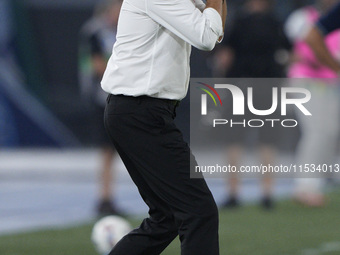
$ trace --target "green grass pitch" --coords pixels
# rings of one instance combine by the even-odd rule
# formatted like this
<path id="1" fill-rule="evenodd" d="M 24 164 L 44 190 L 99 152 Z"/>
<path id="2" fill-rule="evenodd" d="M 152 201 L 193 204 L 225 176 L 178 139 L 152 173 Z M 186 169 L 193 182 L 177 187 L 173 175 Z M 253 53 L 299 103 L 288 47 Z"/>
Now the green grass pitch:
<path id="1" fill-rule="evenodd" d="M 220 239 L 221 255 L 296 255 L 311 254 L 340 255 L 340 190 L 329 194 L 329 204 L 323 208 L 307 208 L 288 201 L 279 202 L 273 211 L 264 211 L 258 206 L 246 206 L 239 209 L 220 211 Z M 86 255 L 95 255 L 96 253 L 90 240 L 92 224 L 64 229 L 43 230 L 23 234 L 0 236 L 0 255 L 73 255 L 77 254 Z M 179 241 L 175 240 L 161 255 L 180 255 Z M 130 221 L 134 226 L 138 225 L 139 221 L 134 220 Z"/>

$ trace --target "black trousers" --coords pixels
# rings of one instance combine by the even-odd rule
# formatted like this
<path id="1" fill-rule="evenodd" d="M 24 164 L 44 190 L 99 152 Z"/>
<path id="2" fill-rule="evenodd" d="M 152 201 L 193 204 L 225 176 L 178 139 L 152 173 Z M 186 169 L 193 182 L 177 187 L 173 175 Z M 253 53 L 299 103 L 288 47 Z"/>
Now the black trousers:
<path id="1" fill-rule="evenodd" d="M 204 179 L 190 179 L 190 161 L 193 167 L 196 163 L 188 145 L 184 141 L 181 133 L 174 123 L 176 107 L 174 101 L 154 98 L 144 96 L 138 97 L 132 97 L 117 95 L 109 95 L 104 118 L 106 130 L 111 140 L 123 161 L 132 179 L 137 186 L 141 196 L 149 208 L 149 217 L 145 219 L 139 227 L 128 234 L 113 248 L 109 255 L 159 255 L 178 234 L 181 239 L 181 255 L 219 255 L 218 232 L 218 213 L 216 205 L 211 193 Z"/>

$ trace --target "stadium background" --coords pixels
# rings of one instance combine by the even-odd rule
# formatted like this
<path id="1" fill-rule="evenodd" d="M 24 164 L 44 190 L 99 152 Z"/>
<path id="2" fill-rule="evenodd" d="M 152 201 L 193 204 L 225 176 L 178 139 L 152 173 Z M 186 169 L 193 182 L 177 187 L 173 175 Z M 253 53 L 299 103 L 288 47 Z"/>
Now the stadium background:
<path id="1" fill-rule="evenodd" d="M 88 117 L 81 100 L 77 69 L 78 57 L 79 30 L 84 23 L 92 14 L 96 1 L 86 0 L 60 1 L 44 0 L 6 1 L 2 0 L 2 6 L 10 5 L 12 18 L 9 25 L 11 29 L 6 36 L 8 40 L 2 51 L 13 50 L 15 59 L 22 75 L 18 77 L 17 71 L 6 72 L 2 68 L 2 74 L 13 75 L 20 88 L 35 98 L 38 102 L 64 125 L 72 133 L 64 137 L 63 141 L 52 139 L 51 134 L 37 132 L 41 127 L 31 126 L 30 120 L 25 119 L 25 128 L 17 128 L 13 116 L 21 115 L 14 105 L 16 100 L 10 100 L 8 94 L 4 100 L 8 100 L 6 109 L 11 108 L 6 111 L 17 111 L 11 117 L 1 118 L 2 120 L 9 119 L 6 125 L 15 125 L 10 130 L 17 130 L 9 133 L 2 131 L 2 140 L 1 145 L 6 147 L 15 146 L 62 146 L 66 144 L 72 146 L 79 146 L 79 142 L 83 145 L 91 145 L 91 124 L 87 121 Z M 191 64 L 192 77 L 211 77 L 211 71 L 206 60 L 210 54 L 205 52 L 200 52 L 194 49 Z M 285 19 L 291 10 L 311 1 L 276 1 L 276 12 L 281 21 Z M 230 1 L 230 15 L 227 22 L 231 22 L 236 9 L 243 1 Z M 1 81 L 1 95 L 5 96 L 9 92 L 5 81 Z M 2 26 L 6 26 L 6 22 L 2 22 Z M 180 109 L 186 112 L 189 109 Z M 4 28 L 2 33 L 7 33 Z M 4 128 L 4 123 L 0 127 Z"/>
<path id="2" fill-rule="evenodd" d="M 0 254 L 45 254 L 62 246 L 65 254 L 93 254 L 89 236 L 91 224 L 95 218 L 92 210 L 96 191 L 96 168 L 99 163 L 97 148 L 93 146 L 91 135 L 93 123 L 89 121 L 91 112 L 86 111 L 86 103 L 81 99 L 77 72 L 78 36 L 80 27 L 91 16 L 96 0 L 0 0 L 0 214 Z M 277 198 L 283 198 L 275 212 L 271 213 L 261 211 L 250 203 L 260 195 L 256 181 L 247 180 L 241 195 L 250 205 L 240 212 L 221 212 L 221 220 L 222 250 L 229 254 L 280 254 L 284 255 L 311 254 L 340 254 L 340 226 L 338 215 L 340 209 L 339 192 L 331 192 L 332 204 L 328 207 L 312 211 L 306 208 L 302 208 L 286 200 L 292 194 L 292 180 L 281 180 L 277 184 L 275 194 Z M 137 192 L 125 172 L 122 163 L 118 162 L 117 167 L 121 169 L 119 173 L 118 196 L 118 203 L 132 218 L 133 225 L 138 222 L 133 218 L 140 218 L 146 208 L 140 200 Z M 210 53 L 193 50 L 191 64 L 192 77 L 211 77 L 211 72 L 209 64 Z M 291 11 L 314 1 L 293 1 L 275 0 L 275 13 L 280 20 L 284 21 Z M 189 134 L 188 121 L 189 105 L 187 99 L 182 105 L 177 122 L 188 140 Z M 223 198 L 224 186 L 221 180 L 208 180 L 217 202 L 221 202 Z M 229 1 L 230 14 L 228 22 L 232 22 L 234 14 L 243 1 Z M 293 133 L 284 148 L 293 148 L 299 134 Z M 173 245 L 165 254 L 179 254 Z"/>

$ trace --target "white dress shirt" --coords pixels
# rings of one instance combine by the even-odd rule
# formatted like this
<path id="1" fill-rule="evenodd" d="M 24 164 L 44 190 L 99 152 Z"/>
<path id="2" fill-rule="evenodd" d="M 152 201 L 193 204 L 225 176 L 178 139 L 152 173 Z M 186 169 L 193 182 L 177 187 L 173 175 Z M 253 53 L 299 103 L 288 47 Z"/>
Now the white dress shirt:
<path id="1" fill-rule="evenodd" d="M 106 92 L 117 95 L 119 94 L 131 96 L 147 95 L 153 97 L 179 100 L 185 97 L 188 88 L 190 71 L 189 60 L 192 45 L 200 50 L 212 50 L 219 37 L 223 35 L 222 20 L 218 12 L 212 8 L 206 8 L 201 0 L 124 0 L 121 10 L 118 23 L 117 40 L 102 80 L 102 87 Z"/>

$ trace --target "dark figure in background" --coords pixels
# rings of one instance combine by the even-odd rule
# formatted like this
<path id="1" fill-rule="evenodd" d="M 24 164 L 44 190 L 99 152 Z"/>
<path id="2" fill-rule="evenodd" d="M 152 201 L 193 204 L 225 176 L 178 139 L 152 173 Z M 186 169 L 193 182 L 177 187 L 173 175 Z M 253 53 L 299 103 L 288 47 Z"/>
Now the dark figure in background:
<path id="1" fill-rule="evenodd" d="M 244 78 L 277 78 L 284 77 L 284 70 L 283 65 L 288 55 L 287 50 L 290 46 L 283 32 L 283 25 L 277 20 L 272 12 L 272 2 L 269 0 L 248 0 L 245 4 L 243 12 L 233 23 L 234 24 L 232 28 L 225 38 L 224 44 L 219 50 L 214 57 L 214 65 L 213 72 L 215 77 Z M 273 165 L 275 158 L 278 136 L 278 130 L 275 128 L 267 128 L 263 127 L 258 129 L 258 134 L 259 152 L 261 160 L 264 165 Z M 245 137 L 247 137 L 250 130 L 242 127 L 235 127 L 230 129 L 230 137 L 227 150 L 228 163 L 234 166 L 239 167 L 244 147 Z M 230 175 L 228 179 L 229 196 L 223 204 L 222 207 L 237 207 L 239 203 L 238 195 L 239 191 L 239 177 L 236 173 Z M 265 89 L 254 88 L 254 104 L 260 109 L 267 109 L 271 106 L 272 96 L 272 89 L 269 84 Z M 268 174 L 263 177 L 263 191 L 262 206 L 267 209 L 272 208 L 273 204 L 272 197 L 272 177 Z M 245 95 L 249 84 L 243 84 L 241 87 Z"/>
<path id="2" fill-rule="evenodd" d="M 101 146 L 101 166 L 99 178 L 100 188 L 99 201 L 97 205 L 97 212 L 99 216 L 121 214 L 117 209 L 113 202 L 114 178 L 115 169 L 112 169 L 114 159 L 117 155 L 116 151 L 112 149 L 111 145 L 106 134 L 103 122 L 105 105 L 107 94 L 101 89 L 100 82 L 105 70 L 107 63 L 112 51 L 112 46 L 116 39 L 117 24 L 122 1 L 120 0 L 106 0 L 99 3 L 96 8 L 93 17 L 85 23 L 80 33 L 79 60 L 79 75 L 81 86 L 83 96 L 90 108 L 93 116 L 92 122 L 94 123 L 95 129 L 92 133 L 95 144 Z"/>
<path id="3" fill-rule="evenodd" d="M 247 78 L 279 78 L 285 76 L 285 71 L 283 67 L 284 59 L 280 57 L 290 46 L 283 30 L 283 24 L 277 20 L 272 11 L 272 0 L 248 0 L 240 14 L 233 22 L 232 28 L 226 32 L 225 40 L 222 42 L 223 46 L 217 53 L 215 57 L 223 59 L 221 61 L 216 60 L 218 64 L 214 68 L 214 76 L 224 77 Z M 228 57 L 219 56 L 219 54 L 228 55 Z M 228 58 L 229 61 L 224 60 Z"/>

